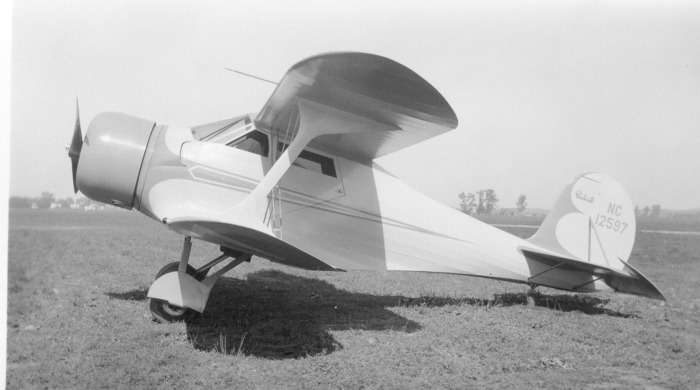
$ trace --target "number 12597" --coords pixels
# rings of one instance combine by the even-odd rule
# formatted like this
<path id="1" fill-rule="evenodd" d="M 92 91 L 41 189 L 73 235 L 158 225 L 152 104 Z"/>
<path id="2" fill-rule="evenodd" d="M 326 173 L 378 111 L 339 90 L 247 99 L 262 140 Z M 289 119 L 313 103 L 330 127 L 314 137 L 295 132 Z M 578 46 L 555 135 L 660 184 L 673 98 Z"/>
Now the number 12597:
<path id="1" fill-rule="evenodd" d="M 627 229 L 628 225 L 629 227 L 628 223 L 622 221 L 616 218 L 610 216 L 602 215 L 598 214 L 595 221 L 596 225 L 611 231 L 622 233 Z"/>

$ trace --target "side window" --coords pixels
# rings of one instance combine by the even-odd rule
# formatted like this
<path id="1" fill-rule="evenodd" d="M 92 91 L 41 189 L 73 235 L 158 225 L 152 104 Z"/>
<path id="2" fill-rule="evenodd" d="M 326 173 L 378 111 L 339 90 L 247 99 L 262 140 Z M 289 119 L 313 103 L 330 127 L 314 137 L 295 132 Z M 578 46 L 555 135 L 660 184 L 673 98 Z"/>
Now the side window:
<path id="1" fill-rule="evenodd" d="M 268 157 L 268 139 L 266 135 L 259 131 L 255 130 L 227 144 L 228 146 L 259 155 L 264 157 Z"/>
<path id="2" fill-rule="evenodd" d="M 333 159 L 304 149 L 293 163 L 293 165 L 322 174 L 336 178 L 337 176 Z M 285 148 L 286 145 L 282 143 L 278 143 L 278 151 L 282 152 Z"/>

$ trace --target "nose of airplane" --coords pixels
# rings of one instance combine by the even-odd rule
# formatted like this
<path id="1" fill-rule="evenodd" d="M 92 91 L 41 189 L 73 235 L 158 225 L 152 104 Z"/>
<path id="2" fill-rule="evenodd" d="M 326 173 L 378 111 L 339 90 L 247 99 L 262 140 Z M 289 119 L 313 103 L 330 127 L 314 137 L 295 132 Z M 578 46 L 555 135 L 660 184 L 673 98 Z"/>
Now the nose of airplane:
<path id="1" fill-rule="evenodd" d="M 95 117 L 89 125 L 85 138 L 81 141 L 80 126 L 79 119 L 76 120 L 76 128 L 69 151 L 69 155 L 73 163 L 74 189 L 79 190 L 86 196 L 94 200 L 128 209 L 132 208 L 134 201 L 135 191 L 149 139 L 155 126 L 154 122 L 119 113 L 102 113 Z"/>

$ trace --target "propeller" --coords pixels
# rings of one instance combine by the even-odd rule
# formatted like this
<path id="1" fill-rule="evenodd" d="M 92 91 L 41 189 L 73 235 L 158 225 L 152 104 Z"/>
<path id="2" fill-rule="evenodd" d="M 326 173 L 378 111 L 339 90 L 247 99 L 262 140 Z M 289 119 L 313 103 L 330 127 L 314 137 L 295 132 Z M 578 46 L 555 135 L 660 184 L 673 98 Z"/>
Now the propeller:
<path id="1" fill-rule="evenodd" d="M 79 159 L 83 143 L 79 114 L 79 110 L 78 101 L 76 97 L 76 119 L 74 131 L 71 143 L 68 151 L 68 155 L 72 162 L 72 175 L 74 188 L 74 192 L 77 193 L 78 189 L 76 179 Z"/>

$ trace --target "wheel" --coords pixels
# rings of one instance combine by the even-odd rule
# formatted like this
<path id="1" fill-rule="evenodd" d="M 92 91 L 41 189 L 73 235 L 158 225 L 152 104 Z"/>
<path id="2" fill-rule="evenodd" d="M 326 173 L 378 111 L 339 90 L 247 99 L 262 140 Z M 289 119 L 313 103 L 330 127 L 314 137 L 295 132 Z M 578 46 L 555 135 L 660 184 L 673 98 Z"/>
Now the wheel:
<path id="1" fill-rule="evenodd" d="M 151 312 L 156 321 L 163 323 L 169 323 L 194 320 L 199 314 L 199 313 L 191 309 L 181 307 L 169 304 L 167 301 L 151 298 L 149 303 Z"/>
<path id="2" fill-rule="evenodd" d="M 158 322 L 165 323 L 188 321 L 195 319 L 199 314 L 199 313 L 191 309 L 181 307 L 169 304 L 167 301 L 158 299 L 151 298 L 149 304 L 152 315 Z M 156 275 L 156 279 L 170 272 L 177 272 L 179 268 L 179 262 L 173 262 L 160 269 Z M 196 271 L 194 267 L 188 264 L 186 273 L 193 276 Z"/>

